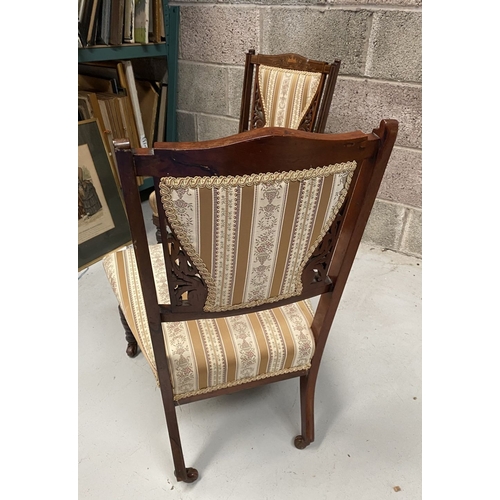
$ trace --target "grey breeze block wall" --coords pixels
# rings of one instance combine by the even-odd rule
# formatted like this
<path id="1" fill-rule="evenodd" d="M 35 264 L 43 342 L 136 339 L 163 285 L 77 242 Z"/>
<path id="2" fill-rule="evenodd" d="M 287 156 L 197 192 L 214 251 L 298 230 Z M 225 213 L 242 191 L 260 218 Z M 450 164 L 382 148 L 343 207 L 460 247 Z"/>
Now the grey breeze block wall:
<path id="1" fill-rule="evenodd" d="M 421 257 L 421 147 L 422 143 L 421 120 L 421 89 L 422 73 L 421 50 L 421 0 L 288 0 L 283 2 L 272 0 L 177 0 L 171 4 L 180 6 L 180 28 L 177 119 L 180 140 L 208 140 L 237 133 L 241 98 L 245 54 L 249 47 L 266 54 L 294 52 L 309 58 L 330 62 L 340 58 L 342 62 L 326 128 L 326 132 L 344 132 L 358 129 L 369 133 L 384 117 L 397 119 L 400 125 L 397 141 L 363 239 L 366 243 Z"/>

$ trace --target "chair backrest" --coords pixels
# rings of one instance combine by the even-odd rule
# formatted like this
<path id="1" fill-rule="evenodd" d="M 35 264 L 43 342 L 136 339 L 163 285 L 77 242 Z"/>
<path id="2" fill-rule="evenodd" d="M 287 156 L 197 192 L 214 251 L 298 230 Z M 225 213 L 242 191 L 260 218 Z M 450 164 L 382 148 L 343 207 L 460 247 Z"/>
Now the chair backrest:
<path id="1" fill-rule="evenodd" d="M 129 149 L 128 143 L 118 144 L 116 155 L 150 330 L 154 348 L 164 350 L 155 340 L 155 333 L 161 338 L 161 322 L 217 317 L 266 309 L 322 294 L 341 294 L 372 207 L 397 134 L 397 121 L 385 120 L 371 133 L 318 134 L 274 127 L 249 131 L 222 139 L 185 143 L 157 143 L 154 149 Z M 136 176 L 151 176 L 154 182 L 160 220 L 161 236 L 171 304 L 158 304 L 140 196 Z M 167 232 L 167 223 L 173 232 Z"/>
<path id="2" fill-rule="evenodd" d="M 341 61 L 336 59 L 331 65 L 325 62 L 311 60 L 293 53 L 274 55 L 256 54 L 253 48 L 246 55 L 240 117 L 239 132 L 262 127 L 283 127 L 314 132 L 324 132 Z"/>
<path id="3" fill-rule="evenodd" d="M 207 287 L 207 296 L 203 310 L 208 311 L 224 311 L 260 305 L 300 295 L 303 287 L 302 274 L 305 265 L 337 215 L 347 193 L 356 167 L 355 160 L 331 165 L 272 173 L 259 173 L 232 176 L 164 177 L 159 184 L 162 203 L 170 225 Z"/>

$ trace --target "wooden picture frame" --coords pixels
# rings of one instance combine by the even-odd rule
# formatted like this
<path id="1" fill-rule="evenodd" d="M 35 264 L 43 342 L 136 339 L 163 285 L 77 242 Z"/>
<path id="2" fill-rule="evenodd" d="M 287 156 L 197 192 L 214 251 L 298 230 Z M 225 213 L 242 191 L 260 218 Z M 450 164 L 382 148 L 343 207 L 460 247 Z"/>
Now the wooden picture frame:
<path id="1" fill-rule="evenodd" d="M 89 119 L 78 122 L 78 171 L 79 183 L 78 252 L 78 267 L 79 271 L 99 261 L 107 254 L 131 242 L 130 230 L 119 186 L 114 176 L 109 158 L 104 145 L 104 139 L 96 119 Z"/>

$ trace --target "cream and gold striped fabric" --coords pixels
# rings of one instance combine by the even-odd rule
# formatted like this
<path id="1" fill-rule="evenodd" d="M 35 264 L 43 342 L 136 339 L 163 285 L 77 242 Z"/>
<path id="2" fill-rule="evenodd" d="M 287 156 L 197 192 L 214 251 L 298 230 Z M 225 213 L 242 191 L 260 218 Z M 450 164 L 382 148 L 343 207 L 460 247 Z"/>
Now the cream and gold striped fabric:
<path id="1" fill-rule="evenodd" d="M 225 318 L 182 322 L 162 323 L 163 334 L 172 380 L 174 399 L 179 400 L 189 396 L 308 368 L 315 349 L 314 338 L 310 328 L 312 321 L 312 313 L 308 300 L 256 313 Z M 129 247 L 106 256 L 103 261 L 104 269 L 129 325 L 156 377 L 156 366 L 133 248 Z M 160 302 L 169 304 L 168 289 L 161 245 L 151 245 L 150 252 L 158 297 Z"/>
<path id="2" fill-rule="evenodd" d="M 205 305 L 205 311 L 222 311 L 255 306 L 299 295 L 302 290 L 301 274 L 308 260 L 330 226 L 344 200 L 357 162 L 348 162 L 329 166 L 271 174 L 184 178 L 165 177 L 159 182 L 162 202 L 169 223 L 208 287 L 208 295 Z"/>
<path id="3" fill-rule="evenodd" d="M 264 65 L 259 65 L 258 74 L 258 82 L 265 115 L 265 127 L 284 127 L 298 129 L 302 120 L 309 108 L 317 92 L 321 78 L 321 73 L 308 72 L 271 67 Z M 155 191 L 150 194 L 149 202 L 154 216 L 158 216 Z"/>
<path id="4" fill-rule="evenodd" d="M 258 83 L 264 111 L 266 127 L 284 127 L 297 129 L 310 106 L 318 90 L 321 77 L 320 73 L 309 72 L 278 68 L 260 65 L 258 71 Z"/>

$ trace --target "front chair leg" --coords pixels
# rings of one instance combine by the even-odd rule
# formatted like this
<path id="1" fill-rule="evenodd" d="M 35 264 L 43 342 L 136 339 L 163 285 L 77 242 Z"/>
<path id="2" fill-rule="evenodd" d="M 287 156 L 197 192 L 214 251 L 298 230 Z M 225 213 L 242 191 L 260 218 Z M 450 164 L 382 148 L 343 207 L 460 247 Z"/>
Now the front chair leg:
<path id="1" fill-rule="evenodd" d="M 126 352 L 129 357 L 133 357 L 137 356 L 138 352 L 138 344 L 127 322 L 122 310 L 120 306 L 118 307 L 119 311 L 120 319 L 125 330 L 125 337 L 128 344 L 127 345 Z"/>
<path id="2" fill-rule="evenodd" d="M 299 449 L 305 449 L 310 443 L 314 441 L 314 401 L 316 378 L 310 374 L 300 377 L 301 414 L 301 430 L 302 434 L 297 436 L 294 441 L 294 445 Z"/>
<path id="3" fill-rule="evenodd" d="M 187 483 L 191 483 L 197 480 L 198 476 L 198 471 L 194 468 L 186 468 L 181 443 L 176 413 L 174 404 L 169 401 L 166 405 L 165 412 L 170 442 L 175 470 L 174 473 L 177 481 L 182 481 Z"/>

